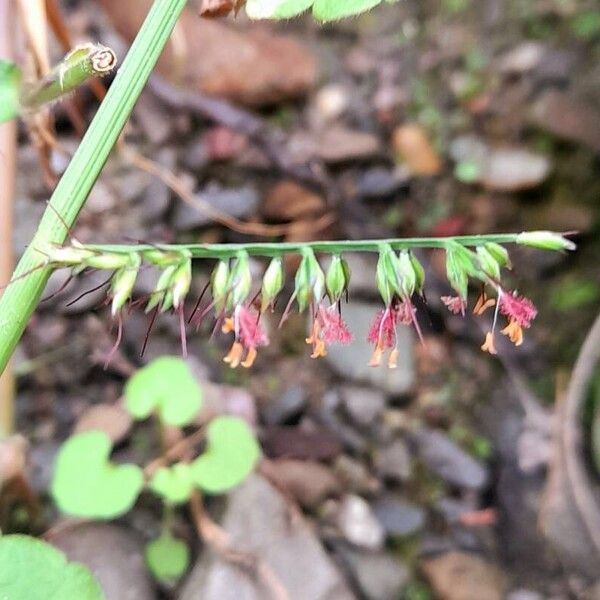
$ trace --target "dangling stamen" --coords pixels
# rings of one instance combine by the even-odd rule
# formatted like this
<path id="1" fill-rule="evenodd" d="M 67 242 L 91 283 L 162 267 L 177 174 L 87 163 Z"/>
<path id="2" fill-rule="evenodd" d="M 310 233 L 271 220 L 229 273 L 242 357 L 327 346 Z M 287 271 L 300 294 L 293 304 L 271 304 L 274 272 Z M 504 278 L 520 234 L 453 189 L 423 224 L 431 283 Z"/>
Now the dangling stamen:
<path id="1" fill-rule="evenodd" d="M 247 355 L 245 361 L 241 362 L 241 366 L 245 368 L 251 368 L 254 363 L 257 356 L 257 352 L 256 348 L 250 348 Z"/>
<path id="2" fill-rule="evenodd" d="M 183 358 L 187 358 L 188 354 L 187 353 L 187 340 L 185 328 L 185 319 L 183 307 L 183 302 L 177 310 L 179 316 L 180 338 L 181 338 L 182 354 Z"/>
<path id="3" fill-rule="evenodd" d="M 223 361 L 229 364 L 231 368 L 236 368 L 240 364 L 243 352 L 243 347 L 241 343 L 235 341 L 232 346 L 229 353 L 224 357 Z"/>
<path id="4" fill-rule="evenodd" d="M 122 339 L 123 325 L 123 321 L 121 312 L 117 312 L 117 325 L 118 323 L 117 337 L 114 345 L 108 355 L 105 362 L 104 366 L 104 370 L 106 370 L 112 359 L 119 347 Z"/>

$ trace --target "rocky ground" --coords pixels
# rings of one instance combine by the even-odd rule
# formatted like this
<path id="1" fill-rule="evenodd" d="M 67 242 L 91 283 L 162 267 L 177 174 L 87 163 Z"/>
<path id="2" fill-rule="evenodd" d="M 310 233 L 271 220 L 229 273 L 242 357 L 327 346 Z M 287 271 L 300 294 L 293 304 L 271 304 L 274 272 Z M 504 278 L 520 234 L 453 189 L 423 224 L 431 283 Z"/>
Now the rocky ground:
<path id="1" fill-rule="evenodd" d="M 379 304 L 374 282 L 374 263 L 365 256 L 350 256 L 354 276 L 344 314 L 356 342 L 333 350 L 322 363 L 307 357 L 304 320 L 294 315 L 280 332 L 272 322 L 272 341 L 251 372 L 231 371 L 221 361 L 228 341 L 189 332 L 190 364 L 204 383 L 212 410 L 242 415 L 257 427 L 265 457 L 259 471 L 227 498 L 213 501 L 209 508 L 237 544 L 269 563 L 293 599 L 518 600 L 597 598 L 593 576 L 567 561 L 559 540 L 569 532 L 544 535 L 544 509 L 553 499 L 549 479 L 555 399 L 563 395 L 571 367 L 600 302 L 599 270 L 600 26 L 594 2 L 483 0 L 406 1 L 324 28 L 306 18 L 275 26 L 250 25 L 241 14 L 236 21 L 200 21 L 191 7 L 179 30 L 181 47 L 171 48 L 133 114 L 125 145 L 174 173 L 186 199 L 143 169 L 124 149 L 113 155 L 72 234 L 81 241 L 237 241 L 275 233 L 288 240 L 472 233 L 544 228 L 579 232 L 580 251 L 568 256 L 516 250 L 514 280 L 541 312 L 520 349 L 501 348 L 500 360 L 480 353 L 481 322 L 449 316 L 436 298 L 446 291 L 439 255 L 422 255 L 428 266 L 428 305 L 422 346 L 408 328 L 402 330 L 398 370 L 368 369 L 367 328 Z M 135 367 L 156 356 L 180 352 L 178 325 L 166 318 L 157 324 L 143 360 L 139 356 L 148 321 L 136 311 L 127 318 L 122 346 L 106 371 L 102 364 L 115 339 L 101 291 L 69 304 L 97 283 L 93 275 L 79 280 L 37 310 L 13 363 L 18 379 L 18 430 L 28 438 L 28 476 L 42 506 L 32 521 L 16 502 L 0 511 L 2 530 L 41 533 L 56 524 L 57 515 L 47 495 L 53 460 L 62 439 L 84 422 L 118 429 L 117 457 L 143 452 L 143 432 L 133 428 L 119 406 L 123 382 Z M 177 587 L 156 586 L 143 564 L 142 547 L 159 529 L 157 506 L 143 500 L 126 518 L 110 524 L 86 524 L 55 531 L 51 541 L 95 570 L 111 599 L 181 598 L 187 600 L 269 597 L 253 578 L 200 546 L 185 510 L 176 515 L 176 528 L 194 547 L 195 566 Z M 62 2 L 74 38 L 101 40 L 123 56 L 148 2 Z M 34 148 L 23 131 L 20 145 L 15 250 L 20 253 L 31 237 L 48 195 Z M 70 152 L 79 141 L 61 108 L 57 107 L 58 140 Z M 152 290 L 153 274 L 144 271 L 135 289 L 140 296 Z M 60 175 L 69 160 L 62 151 L 54 151 L 50 166 Z M 223 102 L 210 104 L 205 94 L 215 94 L 239 107 L 234 119 Z M 209 268 L 198 264 L 193 287 L 200 292 Z M 234 229 L 215 222 L 215 209 L 234 219 Z M 89 117 L 96 102 L 82 93 L 79 104 Z M 47 293 L 58 290 L 67 275 L 54 274 Z"/>

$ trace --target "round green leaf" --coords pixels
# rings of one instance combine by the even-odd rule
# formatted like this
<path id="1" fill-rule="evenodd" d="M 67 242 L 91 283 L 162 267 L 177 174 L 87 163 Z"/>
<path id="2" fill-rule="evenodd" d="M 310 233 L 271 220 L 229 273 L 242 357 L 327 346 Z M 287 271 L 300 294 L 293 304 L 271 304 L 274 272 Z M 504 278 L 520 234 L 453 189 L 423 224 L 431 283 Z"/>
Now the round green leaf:
<path id="1" fill-rule="evenodd" d="M 25 535 L 9 535 L 0 537 L 0 598 L 8 600 L 65 600 L 69 599 L 86 600 L 104 600 L 104 595 L 98 583 L 90 571 L 84 566 L 78 563 L 68 563 L 64 554 L 49 544 Z"/>
<path id="2" fill-rule="evenodd" d="M 188 500 L 193 488 L 193 483 L 191 469 L 188 464 L 179 463 L 169 467 L 164 467 L 157 470 L 151 481 L 150 488 L 155 492 L 163 497 L 167 501 L 175 504 L 184 502 Z"/>
<path id="3" fill-rule="evenodd" d="M 18 115 L 20 111 L 19 94 L 21 82 L 21 70 L 14 64 L 7 61 L 0 60 L 0 123 L 12 119 Z"/>
<path id="4" fill-rule="evenodd" d="M 125 388 L 126 408 L 135 419 L 146 419 L 154 410 L 158 411 L 159 416 L 163 423 L 179 427 L 189 424 L 197 414 L 201 406 L 202 392 L 187 364 L 181 359 L 173 357 L 162 357 L 155 360 L 134 374 L 127 383 Z"/>
<path id="5" fill-rule="evenodd" d="M 222 493 L 241 483 L 251 472 L 254 468 L 260 455 L 260 450 L 254 434 L 246 422 L 239 418 L 230 416 L 221 416 L 211 421 L 207 428 L 207 441 L 208 445 L 206 451 L 191 464 L 192 474 L 195 483 L 206 492 L 214 494 Z"/>
<path id="6" fill-rule="evenodd" d="M 340 19 L 346 17 L 353 16 L 366 11 L 380 4 L 382 0 L 315 0 L 313 7 L 313 14 L 316 19 L 323 21 L 330 21 Z"/>
<path id="7" fill-rule="evenodd" d="M 145 556 L 148 567 L 157 580 L 169 582 L 179 579 L 185 572 L 189 563 L 189 551 L 187 545 L 182 541 L 173 537 L 169 534 L 165 534 L 146 545 Z"/>
<path id="8" fill-rule="evenodd" d="M 117 465 L 109 462 L 111 447 L 110 439 L 104 432 L 90 431 L 74 435 L 65 442 L 61 448 L 56 461 L 51 491 L 53 496 L 61 511 L 75 516 L 108 519 L 118 516 L 128 511 L 134 504 L 143 486 L 143 474 L 139 467 L 131 464 Z"/>

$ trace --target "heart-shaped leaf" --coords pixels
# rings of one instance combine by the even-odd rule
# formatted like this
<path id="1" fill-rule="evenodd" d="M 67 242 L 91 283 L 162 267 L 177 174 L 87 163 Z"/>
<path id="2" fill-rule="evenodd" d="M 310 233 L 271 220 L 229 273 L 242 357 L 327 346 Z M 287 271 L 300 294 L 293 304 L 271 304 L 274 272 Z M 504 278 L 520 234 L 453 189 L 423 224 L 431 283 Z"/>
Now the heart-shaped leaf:
<path id="1" fill-rule="evenodd" d="M 187 364 L 181 359 L 173 357 L 162 357 L 155 360 L 145 367 L 141 369 L 130 378 L 125 387 L 126 408 L 135 419 L 145 419 L 156 410 L 162 422 L 166 424 L 181 427 L 190 423 L 197 414 L 201 406 L 202 392 Z"/>
<path id="2" fill-rule="evenodd" d="M 317 20 L 326 21 L 331 21 L 355 15 L 368 10 L 380 4 L 382 0 L 315 0 L 313 7 L 313 15 Z"/>
<path id="3" fill-rule="evenodd" d="M 249 17 L 253 19 L 286 19 L 300 14 L 311 7 L 315 18 L 322 21 L 330 21 L 356 15 L 366 11 L 382 3 L 383 0 L 247 0 L 246 11 Z M 399 0 L 384 0 L 388 3 L 394 3 Z"/>
<path id="4" fill-rule="evenodd" d="M 149 487 L 155 492 L 163 497 L 167 502 L 175 504 L 184 502 L 188 500 L 194 486 L 191 469 L 189 465 L 184 463 L 179 463 L 169 467 L 164 467 L 157 470 L 152 479 Z"/>
<path id="5" fill-rule="evenodd" d="M 162 536 L 154 540 L 147 545 L 145 551 L 145 556 L 148 567 L 156 578 L 160 581 L 170 582 L 175 581 L 181 577 L 185 572 L 189 563 L 189 551 L 187 545 L 182 541 L 173 537 L 169 534 L 163 534 Z"/>
<path id="6" fill-rule="evenodd" d="M 251 472 L 254 468 L 260 455 L 260 450 L 254 434 L 246 422 L 239 418 L 231 416 L 220 416 L 211 421 L 207 427 L 207 450 L 191 464 L 192 474 L 195 483 L 206 492 L 214 494 L 222 493 L 241 483 Z"/>
<path id="7" fill-rule="evenodd" d="M 143 475 L 141 469 L 134 464 L 118 465 L 109 462 L 111 447 L 111 440 L 104 432 L 91 431 L 74 435 L 63 444 L 57 457 L 52 484 L 52 494 L 61 511 L 75 516 L 108 519 L 118 516 L 128 511 L 134 504 L 143 486 Z"/>
<path id="8" fill-rule="evenodd" d="M 12 119 L 18 115 L 20 111 L 19 95 L 21 82 L 21 70 L 14 64 L 7 61 L 0 60 L 0 123 Z"/>
<path id="9" fill-rule="evenodd" d="M 81 564 L 67 562 L 65 555 L 49 544 L 25 535 L 8 535 L 0 537 L 0 598 L 10 600 L 64 600 L 68 599 L 87 600 L 104 600 L 104 595 L 98 583 L 90 571 Z"/>
<path id="10" fill-rule="evenodd" d="M 248 0 L 246 7 L 246 11 L 249 17 L 253 19 L 264 19 L 268 18 L 279 19 L 289 18 L 300 14 L 312 6 L 314 0 Z"/>

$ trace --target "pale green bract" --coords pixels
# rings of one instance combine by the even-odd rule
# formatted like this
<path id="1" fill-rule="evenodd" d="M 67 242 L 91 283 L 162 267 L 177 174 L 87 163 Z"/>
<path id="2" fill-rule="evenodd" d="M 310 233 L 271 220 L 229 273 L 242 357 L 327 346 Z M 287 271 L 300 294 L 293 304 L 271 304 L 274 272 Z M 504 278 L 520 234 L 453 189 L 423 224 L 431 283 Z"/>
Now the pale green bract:
<path id="1" fill-rule="evenodd" d="M 146 545 L 145 556 L 148 567 L 157 580 L 167 582 L 173 582 L 180 578 L 185 572 L 189 563 L 189 550 L 187 546 L 184 542 L 166 533 Z"/>
<path id="2" fill-rule="evenodd" d="M 135 419 L 146 419 L 156 410 L 163 424 L 179 427 L 188 425 L 199 412 L 202 401 L 202 393 L 200 387 L 186 363 L 181 359 L 173 357 L 162 357 L 155 360 L 145 367 L 136 372 L 128 381 L 125 388 L 126 408 Z"/>
<path id="3" fill-rule="evenodd" d="M 106 600 L 100 586 L 90 571 L 83 565 L 73 562 L 68 562 L 64 554 L 49 544 L 25 535 L 8 535 L 0 537 L 0 598 L 11 600 L 64 600 L 68 599 L 87 600 Z"/>
<path id="4" fill-rule="evenodd" d="M 61 511 L 74 516 L 103 519 L 111 519 L 127 512 L 134 504 L 143 486 L 143 474 L 141 469 L 134 464 L 117 465 L 110 462 L 111 441 L 107 434 L 99 431 L 88 431 L 73 436 L 64 443 L 59 452 L 55 466 L 51 490 L 54 498 Z"/>
<path id="5" fill-rule="evenodd" d="M 211 421 L 207 427 L 207 450 L 191 464 L 192 476 L 195 483 L 207 493 L 218 494 L 225 492 L 242 482 L 253 470 L 260 456 L 260 450 L 254 434 L 246 422 L 239 418 L 231 416 L 220 416 Z"/>
<path id="6" fill-rule="evenodd" d="M 383 2 L 391 4 L 400 0 L 247 0 L 246 11 L 249 17 L 253 19 L 284 19 L 296 16 L 312 7 L 313 16 L 320 21 L 331 21 L 360 14 L 373 8 Z"/>
<path id="7" fill-rule="evenodd" d="M 10 120 L 17 116 L 20 111 L 19 95 L 21 80 L 21 70 L 14 64 L 7 61 L 0 60 L 0 123 Z"/>

